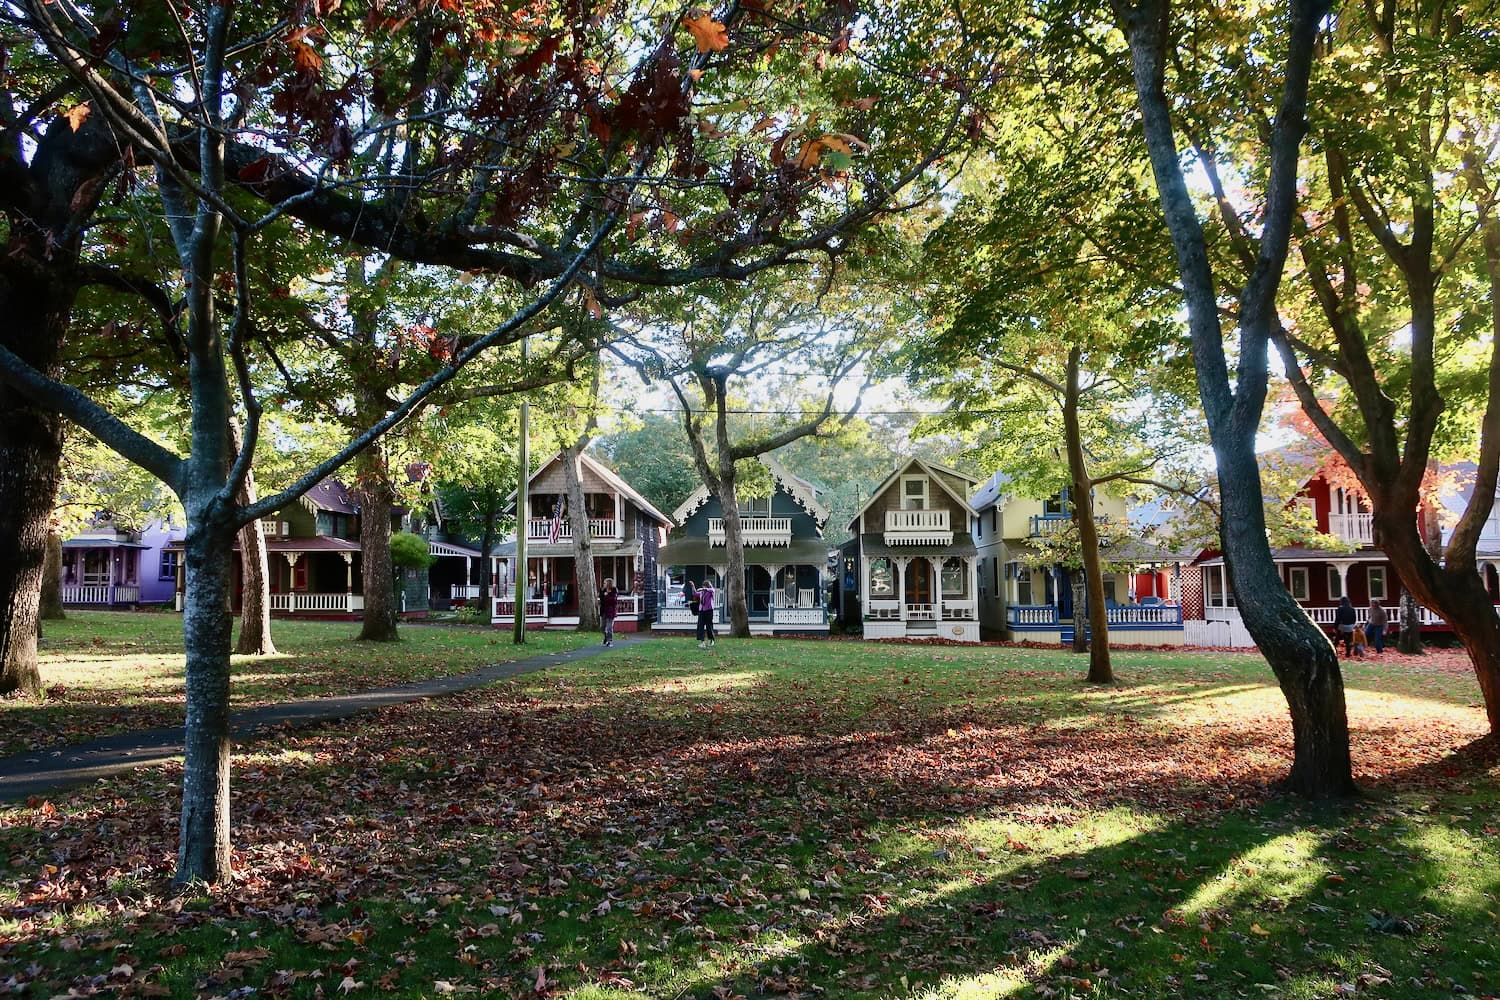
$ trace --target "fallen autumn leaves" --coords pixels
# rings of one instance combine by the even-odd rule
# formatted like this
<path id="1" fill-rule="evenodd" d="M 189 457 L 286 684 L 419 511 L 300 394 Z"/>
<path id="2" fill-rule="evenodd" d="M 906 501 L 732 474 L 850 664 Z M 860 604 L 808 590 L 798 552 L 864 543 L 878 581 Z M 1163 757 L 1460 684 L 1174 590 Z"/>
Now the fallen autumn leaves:
<path id="1" fill-rule="evenodd" d="M 1459 793 L 1495 769 L 1489 756 L 1449 754 L 1483 733 L 1482 715 L 1466 707 L 1350 686 L 1358 771 L 1381 799 L 1344 814 L 1306 816 L 1265 801 L 1286 762 L 1287 727 L 1249 658 L 1203 669 L 1149 666 L 1151 654 L 1129 654 L 1139 686 L 1081 690 L 1064 655 L 1017 651 L 958 652 L 844 644 L 741 644 L 706 662 L 681 663 L 677 643 L 646 642 L 598 661 L 460 696 L 388 709 L 360 721 L 247 746 L 236 762 L 236 882 L 201 898 L 165 898 L 175 831 L 175 767 L 142 771 L 64 799 L 10 812 L 0 841 L 10 861 L 0 918 L 11 989 L 217 996 L 498 992 L 519 996 L 587 990 L 671 995 L 944 993 L 955 982 L 1013 982 L 1043 995 L 1117 990 L 1226 996 L 1267 978 L 1290 995 L 1306 987 L 1452 977 L 1440 959 L 1474 913 L 1443 912 L 1442 884 L 1500 877 L 1491 857 L 1464 853 L 1493 835 L 1494 798 L 1463 806 Z M 1410 938 L 1370 937 L 1366 909 L 1393 908 L 1374 883 L 1436 908 Z"/>

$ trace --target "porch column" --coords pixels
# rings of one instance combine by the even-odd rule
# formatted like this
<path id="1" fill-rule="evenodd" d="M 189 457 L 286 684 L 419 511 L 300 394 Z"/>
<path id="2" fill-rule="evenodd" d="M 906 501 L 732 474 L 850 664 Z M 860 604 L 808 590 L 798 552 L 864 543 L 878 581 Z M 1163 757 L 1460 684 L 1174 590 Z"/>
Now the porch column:
<path id="1" fill-rule="evenodd" d="M 465 586 L 465 596 L 467 596 L 467 588 L 472 582 L 472 558 L 468 556 L 464 556 L 465 566 L 464 582 Z"/>
<path id="2" fill-rule="evenodd" d="M 1347 561 L 1330 561 L 1330 565 L 1334 568 L 1339 580 L 1340 598 L 1349 597 L 1349 592 L 1347 581 L 1347 573 L 1352 563 Z"/>
<path id="3" fill-rule="evenodd" d="M 621 494 L 616 490 L 614 493 L 613 536 L 616 540 L 624 538 L 624 530 L 623 511 L 621 498 Z"/>
<path id="4" fill-rule="evenodd" d="M 289 575 L 287 592 L 288 598 L 287 611 L 298 611 L 295 583 L 295 567 L 302 553 L 289 551 L 282 553 L 289 566 Z"/>
<path id="5" fill-rule="evenodd" d="M 907 618 L 907 605 L 905 595 L 905 569 L 910 558 L 898 557 L 892 560 L 896 568 L 896 592 L 898 599 L 898 617 L 904 623 Z"/>
<path id="6" fill-rule="evenodd" d="M 180 612 L 184 609 L 185 581 L 185 549 L 178 559 L 175 571 L 175 609 Z"/>
<path id="7" fill-rule="evenodd" d="M 769 608 L 773 623 L 775 618 L 774 612 L 777 605 L 777 595 L 783 591 L 777 584 L 777 574 L 784 568 L 783 564 L 769 564 L 765 567 L 769 575 Z"/>
<path id="8" fill-rule="evenodd" d="M 859 595 L 862 605 L 862 612 L 869 613 L 868 605 L 870 590 L 870 560 L 867 556 L 861 555 L 861 571 Z"/>
<path id="9" fill-rule="evenodd" d="M 1221 563 L 1218 568 L 1219 572 L 1219 603 L 1221 607 L 1228 607 L 1227 599 L 1228 595 L 1227 590 L 1227 563 Z"/>
<path id="10" fill-rule="evenodd" d="M 932 569 L 933 577 L 933 608 L 934 622 L 939 624 L 942 620 L 942 563 L 944 558 L 940 555 L 926 557 Z"/>
<path id="11" fill-rule="evenodd" d="M 346 551 L 340 553 L 346 564 L 346 593 L 345 608 L 346 612 L 352 612 L 353 608 L 352 595 L 353 597 L 352 582 L 352 571 L 353 553 Z"/>
<path id="12" fill-rule="evenodd" d="M 973 603 L 974 619 L 977 623 L 979 617 L 979 602 L 977 582 L 978 574 L 978 557 L 964 557 L 968 567 L 968 580 L 969 586 L 967 598 Z"/>

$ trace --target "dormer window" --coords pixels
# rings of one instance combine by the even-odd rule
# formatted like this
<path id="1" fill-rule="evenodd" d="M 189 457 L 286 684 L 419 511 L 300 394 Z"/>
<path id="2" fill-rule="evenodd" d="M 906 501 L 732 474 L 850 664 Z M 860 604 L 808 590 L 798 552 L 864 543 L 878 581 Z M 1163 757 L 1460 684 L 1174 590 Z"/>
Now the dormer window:
<path id="1" fill-rule="evenodd" d="M 901 510 L 925 510 L 929 508 L 928 478 L 924 476 L 903 476 L 901 482 Z"/>

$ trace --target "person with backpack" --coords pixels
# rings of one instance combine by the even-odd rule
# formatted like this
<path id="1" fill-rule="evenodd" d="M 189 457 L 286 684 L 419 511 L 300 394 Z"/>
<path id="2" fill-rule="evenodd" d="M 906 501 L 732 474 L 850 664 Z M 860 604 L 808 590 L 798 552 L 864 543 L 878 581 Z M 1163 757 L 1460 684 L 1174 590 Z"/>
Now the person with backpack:
<path id="1" fill-rule="evenodd" d="M 614 643 L 614 627 L 618 609 L 619 596 L 615 586 L 613 578 L 605 578 L 599 596 L 599 608 L 603 634 L 603 645 L 610 648 Z"/>
<path id="2" fill-rule="evenodd" d="M 1353 638 L 1357 620 L 1357 614 L 1348 597 L 1344 596 L 1340 600 L 1339 606 L 1336 610 L 1334 620 L 1336 631 L 1335 647 L 1340 639 L 1343 642 L 1346 656 L 1351 656 L 1353 652 Z"/>
<path id="3" fill-rule="evenodd" d="M 697 634 L 699 649 L 712 648 L 715 644 L 714 620 L 716 609 L 715 599 L 716 594 L 711 582 L 705 581 L 702 587 L 696 591 L 697 608 Z"/>

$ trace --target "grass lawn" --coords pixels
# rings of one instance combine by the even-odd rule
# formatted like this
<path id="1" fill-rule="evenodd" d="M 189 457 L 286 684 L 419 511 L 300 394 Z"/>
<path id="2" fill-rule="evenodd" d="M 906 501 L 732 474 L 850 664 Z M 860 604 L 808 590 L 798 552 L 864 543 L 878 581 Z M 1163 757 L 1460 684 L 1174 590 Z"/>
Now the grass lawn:
<path id="1" fill-rule="evenodd" d="M 0 757 L 122 732 L 182 722 L 184 689 L 180 614 L 70 611 L 65 621 L 46 623 L 40 654 L 45 697 L 0 697 Z M 233 657 L 232 703 L 237 708 L 350 692 L 467 671 L 488 664 L 573 648 L 588 641 L 586 636 L 532 633 L 524 647 L 513 647 L 508 633 L 493 629 L 403 625 L 399 644 L 355 643 L 359 622 L 276 621 L 271 626 L 279 654 L 273 657 Z"/>
<path id="2" fill-rule="evenodd" d="M 143 770 L 78 792 L 0 812 L 0 978 L 37 996 L 103 991 L 187 997 L 557 996 L 593 1000 L 818 996 L 939 999 L 1007 996 L 1400 997 L 1500 991 L 1500 805 L 1494 756 L 1460 748 L 1485 733 L 1473 680 L 1452 657 L 1356 664 L 1347 671 L 1357 771 L 1368 795 L 1343 808 L 1298 806 L 1269 792 L 1290 754 L 1284 706 L 1257 657 L 1235 654 L 1119 653 L 1120 685 L 1102 690 L 1078 682 L 1086 664 L 1062 651 L 727 639 L 705 654 L 687 641 L 661 638 L 458 696 L 412 704 L 247 746 L 234 763 L 237 880 L 211 892 L 173 898 L 168 887 L 176 829 L 176 764 Z"/>

